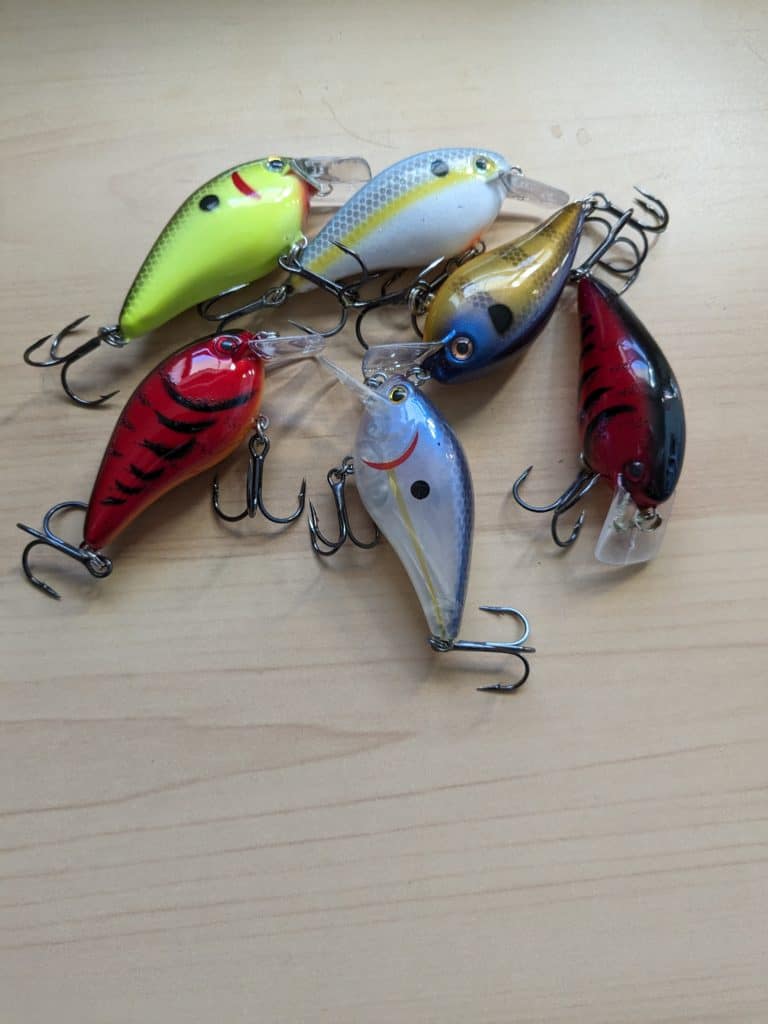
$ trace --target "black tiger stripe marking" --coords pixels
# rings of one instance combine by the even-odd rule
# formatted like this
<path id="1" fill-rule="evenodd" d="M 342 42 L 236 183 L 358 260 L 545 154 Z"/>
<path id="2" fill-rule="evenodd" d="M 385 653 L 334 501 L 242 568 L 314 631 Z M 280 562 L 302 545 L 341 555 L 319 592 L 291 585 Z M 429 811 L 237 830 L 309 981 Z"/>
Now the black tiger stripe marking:
<path id="1" fill-rule="evenodd" d="M 110 457 L 119 458 L 123 457 L 123 453 L 115 448 L 110 446 L 107 451 L 107 453 Z"/>
<path id="2" fill-rule="evenodd" d="M 184 443 L 177 446 L 167 446 L 146 439 L 141 442 L 142 446 L 148 449 L 161 458 L 167 461 L 175 461 L 184 458 L 192 449 L 196 443 L 195 439 L 191 439 Z"/>
<path id="3" fill-rule="evenodd" d="M 195 411 L 208 413 L 228 410 L 248 403 L 252 398 L 253 392 L 249 391 L 219 402 L 212 401 L 205 399 L 194 399 L 184 395 L 176 388 L 168 375 L 162 375 L 162 382 L 169 397 L 183 407 Z"/>
<path id="4" fill-rule="evenodd" d="M 138 479 L 144 481 L 152 481 L 160 477 L 165 471 L 164 467 L 161 467 L 155 470 L 150 471 L 146 471 L 131 463 L 129 468 L 131 473 Z"/>
<path id="5" fill-rule="evenodd" d="M 100 504 L 108 506 L 113 506 L 125 504 L 127 499 L 114 497 L 110 496 L 102 500 Z"/>
<path id="6" fill-rule="evenodd" d="M 636 408 L 632 405 L 624 404 L 610 407 L 597 414 L 592 421 L 588 424 L 585 434 L 584 446 L 585 452 L 589 449 L 592 436 L 604 426 L 617 416 L 626 413 L 632 413 L 636 412 Z"/>
<path id="7" fill-rule="evenodd" d="M 140 403 L 145 406 L 149 407 L 150 403 L 143 391 L 137 392 L 137 397 Z"/>
<path id="8" fill-rule="evenodd" d="M 155 414 L 160 424 L 172 431 L 183 434 L 195 434 L 210 428 L 217 423 L 217 419 L 205 419 L 192 422 L 172 419 L 165 416 L 156 409 Z"/>
<path id="9" fill-rule="evenodd" d="M 131 432 L 135 432 L 136 429 L 134 424 L 123 414 L 118 421 L 118 425 L 122 428 Z"/>
<path id="10" fill-rule="evenodd" d="M 582 405 L 582 410 L 585 413 L 602 397 L 612 389 L 610 386 L 604 386 L 595 389 L 587 395 Z"/>
<path id="11" fill-rule="evenodd" d="M 583 373 L 579 382 L 579 389 L 583 388 L 586 383 L 595 373 L 599 372 L 600 368 L 599 366 L 593 366 L 588 369 Z"/>
<path id="12" fill-rule="evenodd" d="M 581 358 L 583 359 L 585 355 L 589 354 L 590 352 L 594 350 L 596 346 L 595 343 L 590 343 L 582 347 L 581 354 Z"/>
<path id="13" fill-rule="evenodd" d="M 584 339 L 596 330 L 594 323 L 589 315 L 586 314 L 581 317 L 581 332 L 582 340 Z"/>
<path id="14" fill-rule="evenodd" d="M 142 487 L 132 487 L 124 484 L 118 480 L 116 480 L 115 485 L 118 490 L 127 495 L 134 495 L 142 492 L 146 488 Z"/>

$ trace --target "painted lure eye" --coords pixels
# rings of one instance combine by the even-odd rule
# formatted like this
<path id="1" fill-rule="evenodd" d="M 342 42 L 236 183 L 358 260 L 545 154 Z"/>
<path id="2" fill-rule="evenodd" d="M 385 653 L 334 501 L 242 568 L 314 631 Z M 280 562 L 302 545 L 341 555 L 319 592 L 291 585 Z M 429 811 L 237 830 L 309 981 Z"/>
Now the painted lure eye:
<path id="1" fill-rule="evenodd" d="M 638 482 L 642 479 L 645 471 L 645 466 L 643 462 L 636 459 L 625 464 L 623 468 L 623 474 L 629 481 Z"/>
<path id="2" fill-rule="evenodd" d="M 474 344 L 472 340 L 466 336 L 456 336 L 450 343 L 449 350 L 452 357 L 458 361 L 465 361 L 472 357 L 474 350 Z"/>
<path id="3" fill-rule="evenodd" d="M 277 172 L 284 170 L 286 165 L 284 160 L 282 158 L 272 157 L 266 162 L 270 170 Z"/>
<path id="4" fill-rule="evenodd" d="M 399 403 L 405 400 L 408 396 L 408 390 L 402 385 L 397 385 L 391 389 L 388 396 L 389 400 L 395 403 Z"/>
<path id="5" fill-rule="evenodd" d="M 233 336 L 228 336 L 224 335 L 216 339 L 215 346 L 218 352 L 222 354 L 231 354 L 235 352 L 239 349 L 240 345 L 239 339 Z"/>
<path id="6" fill-rule="evenodd" d="M 475 168 L 479 171 L 484 172 L 488 169 L 489 165 L 488 159 L 484 156 L 480 156 L 475 159 L 474 164 Z"/>
<path id="7" fill-rule="evenodd" d="M 219 197 L 213 194 L 208 194 L 201 198 L 199 202 L 199 208 L 205 212 L 209 212 L 215 209 L 220 203 Z"/>

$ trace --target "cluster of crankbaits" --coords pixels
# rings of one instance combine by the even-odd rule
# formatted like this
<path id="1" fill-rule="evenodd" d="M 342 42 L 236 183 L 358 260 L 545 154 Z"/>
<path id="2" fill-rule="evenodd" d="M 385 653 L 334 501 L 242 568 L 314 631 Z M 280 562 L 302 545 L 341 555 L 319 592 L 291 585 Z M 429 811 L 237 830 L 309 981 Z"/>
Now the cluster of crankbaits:
<path id="1" fill-rule="evenodd" d="M 598 191 L 572 203 L 564 192 L 529 178 L 498 154 L 478 149 L 444 149 L 411 156 L 373 177 L 363 158 L 267 158 L 240 165 L 208 181 L 184 202 L 155 242 L 128 292 L 117 321 L 65 355 L 60 343 L 84 318 L 27 348 L 24 359 L 33 366 L 59 366 L 64 392 L 80 406 L 100 405 L 116 392 L 89 401 L 75 393 L 67 377 L 71 367 L 100 344 L 121 347 L 196 304 L 201 317 L 216 323 L 215 333 L 189 344 L 164 360 L 135 388 L 110 437 L 88 502 L 62 502 L 45 513 L 41 530 L 18 524 L 31 537 L 21 559 L 28 580 L 52 598 L 60 595 L 30 569 L 30 551 L 46 544 L 80 562 L 94 578 L 110 575 L 112 563 L 103 550 L 134 518 L 171 488 L 219 462 L 252 433 L 245 510 L 235 517 L 222 511 L 215 481 L 212 506 L 228 522 L 261 513 L 276 524 L 292 523 L 304 512 L 305 484 L 295 512 L 281 517 L 268 512 L 261 493 L 268 420 L 259 412 L 266 367 L 313 356 L 359 398 L 363 409 L 352 453 L 328 474 L 338 517 L 338 537 L 330 539 L 320 530 L 315 507 L 309 502 L 309 527 L 313 549 L 327 557 L 347 541 L 370 548 L 383 533 L 398 555 L 418 594 L 434 649 L 510 652 L 523 662 L 523 678 L 483 689 L 512 693 L 528 678 L 528 619 L 514 608 L 488 605 L 484 610 L 514 615 L 522 627 L 519 639 L 508 643 L 459 641 L 473 536 L 473 491 L 468 463 L 457 437 L 421 388 L 427 380 L 458 385 L 494 368 L 540 335 L 567 284 L 576 284 L 581 329 L 578 421 L 582 464 L 575 481 L 549 506 L 532 506 L 519 493 L 530 467 L 514 483 L 513 496 L 527 510 L 552 513 L 551 536 L 561 548 L 576 541 L 584 512 L 564 539 L 558 521 L 604 478 L 615 494 L 595 551 L 599 561 L 620 565 L 647 560 L 657 552 L 683 461 L 686 432 L 678 383 L 658 344 L 616 291 L 594 275 L 598 268 L 623 280 L 622 292 L 634 281 L 649 251 L 648 234 L 665 230 L 669 215 L 660 200 L 640 190 L 644 222 L 634 209 L 622 211 Z M 341 317 L 333 329 L 290 336 L 228 328 L 233 319 L 279 306 L 309 288 L 322 288 L 338 301 Z M 505 199 L 528 199 L 558 207 L 552 217 L 522 235 L 486 252 L 480 238 L 496 219 Z M 407 305 L 418 339 L 368 347 L 362 328 L 370 310 Z M 319 353 L 352 316 L 364 353 L 361 382 Z M 304 233 L 313 198 L 327 195 L 337 183 L 361 185 L 310 242 Z M 370 542 L 354 536 L 347 514 L 343 488 L 351 474 L 376 529 Z M 223 299 L 282 267 L 288 277 L 248 304 L 219 313 Z M 77 547 L 54 534 L 51 523 L 58 511 L 85 509 L 83 540 Z M 587 258 L 576 266 L 576 254 L 591 224 L 599 233 Z M 406 287 L 394 287 L 405 268 L 421 268 Z M 384 283 L 370 298 L 372 280 Z M 47 359 L 35 354 L 48 343 Z"/>

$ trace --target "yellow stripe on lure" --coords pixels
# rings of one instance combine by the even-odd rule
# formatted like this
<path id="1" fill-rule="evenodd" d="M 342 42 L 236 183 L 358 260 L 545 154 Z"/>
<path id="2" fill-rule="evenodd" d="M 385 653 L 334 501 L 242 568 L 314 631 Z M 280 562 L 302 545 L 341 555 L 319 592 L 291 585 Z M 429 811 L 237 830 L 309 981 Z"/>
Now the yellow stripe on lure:
<path id="1" fill-rule="evenodd" d="M 183 311 L 226 290 L 257 280 L 276 269 L 278 259 L 303 240 L 311 195 L 331 191 L 326 182 L 370 179 L 370 168 L 363 158 L 293 158 L 273 156 L 237 165 L 206 182 L 184 201 L 160 234 L 145 259 L 123 303 L 117 325 L 100 328 L 95 337 L 64 357 L 56 353 L 62 338 L 86 318 L 79 319 L 55 336 L 50 346 L 50 358 L 42 363 L 32 360 L 31 353 L 49 339 L 45 337 L 25 351 L 25 362 L 40 366 L 61 365 L 64 391 L 80 405 L 98 405 L 110 395 L 91 402 L 77 397 L 67 385 L 66 370 L 70 364 L 103 342 L 119 347 L 155 329 Z"/>

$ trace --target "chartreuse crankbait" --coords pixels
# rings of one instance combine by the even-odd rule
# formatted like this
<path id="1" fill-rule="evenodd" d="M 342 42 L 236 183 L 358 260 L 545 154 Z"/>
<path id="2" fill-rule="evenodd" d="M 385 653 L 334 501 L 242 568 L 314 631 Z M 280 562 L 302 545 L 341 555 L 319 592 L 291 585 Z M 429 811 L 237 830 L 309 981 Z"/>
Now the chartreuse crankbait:
<path id="1" fill-rule="evenodd" d="M 618 275 L 634 279 L 649 249 L 645 233 L 663 231 L 669 222 L 668 212 L 660 201 L 639 189 L 650 202 L 641 201 L 642 206 L 654 215 L 655 223 L 640 223 L 631 210 L 621 212 L 600 193 L 593 193 L 581 201 L 568 204 L 526 234 L 474 258 L 454 270 L 427 302 L 422 334 L 425 343 L 443 343 L 439 350 L 425 360 L 422 367 L 441 383 L 453 383 L 479 375 L 520 350 L 536 338 L 545 327 L 567 282 L 575 274 L 582 275 L 597 262 Z M 594 220 L 606 226 L 605 213 L 618 217 L 604 239 L 577 270 L 573 266 L 585 226 Z M 603 261 L 608 249 L 623 242 L 636 252 L 635 262 L 621 266 Z M 633 242 L 619 234 L 625 226 L 637 230 L 644 247 L 642 254 Z"/>
<path id="2" fill-rule="evenodd" d="M 273 156 L 235 166 L 206 182 L 184 201 L 153 244 L 126 296 L 116 325 L 100 328 L 95 336 L 65 356 L 57 354 L 61 340 L 87 318 L 82 316 L 52 338 L 48 360 L 36 362 L 31 354 L 50 339 L 48 335 L 25 350 L 25 362 L 37 366 L 60 366 L 63 389 L 74 402 L 86 406 L 99 405 L 117 392 L 92 400 L 82 399 L 69 388 L 66 374 L 71 365 L 104 342 L 117 348 L 155 329 L 183 311 L 215 295 L 259 279 L 277 268 L 277 259 L 305 241 L 304 232 L 311 196 L 330 192 L 332 182 L 369 180 L 370 168 L 363 158 L 295 158 Z"/>
<path id="3" fill-rule="evenodd" d="M 358 288 L 374 274 L 386 269 L 420 266 L 451 257 L 477 245 L 481 236 L 496 221 L 505 198 L 528 199 L 555 206 L 567 202 L 567 193 L 524 176 L 519 167 L 512 167 L 502 155 L 482 148 L 435 149 L 410 156 L 381 171 L 350 198 L 305 247 L 279 259 L 281 266 L 290 273 L 287 281 L 251 304 L 221 315 L 211 315 L 209 303 L 202 313 L 217 321 L 283 302 L 292 294 L 317 285 L 335 296 L 342 305 L 342 316 L 337 331 L 344 325 L 349 310 L 367 308 L 368 302 L 360 298 Z M 356 282 L 344 284 L 338 282 L 357 274 Z"/>
<path id="4" fill-rule="evenodd" d="M 359 544 L 350 534 L 343 489 L 347 477 L 354 473 L 360 498 L 373 521 L 395 550 L 414 587 L 428 625 L 430 646 L 439 653 L 454 650 L 491 651 L 513 654 L 524 663 L 524 676 L 516 682 L 480 688 L 500 692 L 512 692 L 526 681 L 530 667 L 524 655 L 533 649 L 523 646 L 530 632 L 526 618 L 514 608 L 485 606 L 486 611 L 511 614 L 521 622 L 524 631 L 517 641 L 506 643 L 457 640 L 465 602 L 473 534 L 474 503 L 471 476 L 463 448 L 440 414 L 408 376 L 392 376 L 372 387 L 360 383 L 320 355 L 321 362 L 358 395 L 364 407 L 354 446 L 354 455 L 328 475 L 336 502 L 340 531 L 338 540 L 329 540 L 319 530 L 316 511 L 310 503 L 310 531 L 314 549 L 321 554 L 334 554 L 347 538 Z"/>
<path id="5" fill-rule="evenodd" d="M 101 551 L 137 516 L 172 488 L 221 461 L 239 445 L 256 421 L 256 431 L 250 450 L 255 463 L 266 455 L 264 420 L 257 417 L 262 395 L 266 362 L 309 356 L 320 350 L 325 340 L 319 335 L 284 337 L 233 330 L 191 343 L 166 359 L 140 383 L 122 411 L 105 450 L 88 503 L 70 501 L 57 504 L 44 515 L 42 532 L 20 523 L 18 527 L 35 538 L 23 549 L 22 566 L 28 580 L 48 595 L 57 598 L 59 593 L 32 573 L 28 555 L 38 544 L 53 547 L 84 565 L 93 577 L 102 578 L 112 573 L 112 562 Z M 51 529 L 52 518 L 62 510 L 78 508 L 86 511 L 82 544 L 77 547 L 62 540 Z M 260 479 L 252 485 L 253 471 L 249 476 L 249 502 L 245 515 L 261 508 Z M 298 511 L 282 519 L 267 515 L 275 522 L 290 522 L 302 513 L 304 489 L 302 485 Z M 254 451 L 253 441 L 263 448 Z"/>
<path id="6" fill-rule="evenodd" d="M 595 557 L 603 563 L 623 565 L 648 561 L 658 552 L 669 516 L 671 500 L 683 467 L 686 436 L 684 410 L 679 385 L 666 357 L 645 326 L 613 289 L 587 275 L 578 281 L 578 308 L 581 321 L 581 349 L 578 416 L 583 470 L 561 496 L 545 507 L 532 506 L 520 497 L 520 488 L 532 469 L 528 466 L 512 488 L 516 500 L 528 510 L 553 513 L 551 533 L 559 547 L 568 547 L 576 540 L 585 517 L 582 510 L 570 535 L 563 541 L 557 531 L 559 517 L 578 503 L 602 477 L 614 487 L 614 497 L 596 546 Z"/>

